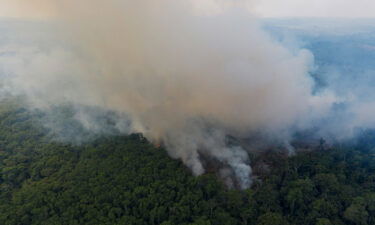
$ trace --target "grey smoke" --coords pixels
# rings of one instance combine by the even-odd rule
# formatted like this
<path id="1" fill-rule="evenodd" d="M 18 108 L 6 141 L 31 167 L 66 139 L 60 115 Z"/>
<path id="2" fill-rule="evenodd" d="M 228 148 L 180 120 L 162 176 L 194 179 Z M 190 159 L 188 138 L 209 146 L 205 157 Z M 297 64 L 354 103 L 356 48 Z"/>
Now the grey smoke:
<path id="1" fill-rule="evenodd" d="M 313 55 L 304 49 L 290 51 L 274 40 L 262 30 L 254 17 L 242 7 L 247 2 L 241 0 L 230 6 L 226 4 L 213 14 L 200 12 L 191 1 L 181 0 L 109 0 L 105 1 L 97 0 L 46 0 L 43 4 L 50 4 L 56 8 L 55 20 L 60 32 L 49 32 L 56 45 L 28 44 L 28 48 L 8 47 L 0 51 L 13 51 L 18 55 L 8 62 L 1 61 L 6 74 L 12 75 L 4 81 L 13 94 L 26 96 L 31 107 L 48 111 L 55 106 L 67 104 L 76 107 L 87 106 L 89 110 L 80 109 L 74 113 L 74 119 L 81 122 L 82 127 L 98 134 L 107 129 L 89 109 L 102 109 L 115 115 L 115 131 L 125 133 L 140 132 L 152 142 L 164 144 L 172 157 L 180 159 L 198 176 L 206 171 L 201 156 L 206 155 L 220 162 L 232 171 L 239 186 L 245 189 L 251 185 L 251 168 L 247 152 L 239 146 L 231 146 L 226 143 L 226 137 L 246 138 L 253 133 L 261 133 L 282 143 L 293 153 L 288 141 L 293 131 L 310 127 L 314 120 L 327 114 L 333 102 L 337 100 L 334 95 L 328 93 L 312 96 L 314 82 L 308 74 L 313 64 Z"/>

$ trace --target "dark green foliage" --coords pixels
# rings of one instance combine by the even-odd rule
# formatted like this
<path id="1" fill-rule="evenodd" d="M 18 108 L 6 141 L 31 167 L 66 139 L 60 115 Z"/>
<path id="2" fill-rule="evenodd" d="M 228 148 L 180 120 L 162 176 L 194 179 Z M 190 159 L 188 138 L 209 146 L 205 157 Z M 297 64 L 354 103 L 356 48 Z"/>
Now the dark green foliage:
<path id="1" fill-rule="evenodd" d="M 256 183 L 252 189 L 244 191 L 228 190 L 211 174 L 195 177 L 178 161 L 170 159 L 163 149 L 157 149 L 139 135 L 115 136 L 99 139 L 93 142 L 79 146 L 74 146 L 52 142 L 41 127 L 33 120 L 36 116 L 17 106 L 8 104 L 0 108 L 0 225 L 7 225 L 102 225 L 154 225 L 158 224 L 167 225 L 237 225 L 337 225 L 344 224 L 375 225 L 375 160 L 374 153 L 366 143 L 366 152 L 353 148 L 338 148 L 301 153 L 288 159 L 283 159 L 270 155 L 269 160 L 278 162 L 262 180 Z"/>

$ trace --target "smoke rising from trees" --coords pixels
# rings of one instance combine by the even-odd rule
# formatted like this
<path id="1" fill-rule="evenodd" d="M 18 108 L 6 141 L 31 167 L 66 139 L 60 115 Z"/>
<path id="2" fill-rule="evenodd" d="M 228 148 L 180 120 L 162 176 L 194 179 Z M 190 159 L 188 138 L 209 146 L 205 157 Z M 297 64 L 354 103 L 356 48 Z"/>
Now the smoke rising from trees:
<path id="1" fill-rule="evenodd" d="M 56 10 L 54 17 L 58 22 L 59 31 L 54 33 L 53 38 L 60 43 L 60 47 L 51 48 L 47 51 L 40 51 L 41 47 L 22 50 L 23 57 L 13 62 L 12 75 L 6 83 L 13 93 L 26 95 L 32 107 L 47 109 L 59 105 L 70 104 L 77 108 L 84 107 L 103 109 L 115 113 L 120 125 L 118 131 L 126 133 L 138 131 L 154 143 L 163 143 L 172 157 L 180 159 L 197 175 L 204 173 L 206 168 L 202 160 L 203 156 L 219 162 L 222 166 L 221 174 L 232 174 L 235 183 L 242 189 L 251 186 L 251 169 L 247 153 L 241 146 L 228 144 L 226 137 L 245 138 L 255 133 L 260 133 L 281 143 L 287 142 L 294 131 L 310 127 L 314 120 L 320 118 L 328 113 L 333 102 L 337 101 L 333 94 L 312 95 L 314 83 L 309 73 L 314 63 L 312 54 L 306 50 L 291 51 L 274 40 L 261 29 L 256 19 L 243 6 L 249 2 L 241 0 L 232 5 L 225 1 L 215 3 L 219 9 L 211 13 L 201 11 L 193 1 L 173 0 L 110 0 L 106 1 L 96 0 L 50 0 L 43 3 Z M 77 110 L 76 118 L 88 129 L 99 130 L 104 128 L 90 110 Z"/>

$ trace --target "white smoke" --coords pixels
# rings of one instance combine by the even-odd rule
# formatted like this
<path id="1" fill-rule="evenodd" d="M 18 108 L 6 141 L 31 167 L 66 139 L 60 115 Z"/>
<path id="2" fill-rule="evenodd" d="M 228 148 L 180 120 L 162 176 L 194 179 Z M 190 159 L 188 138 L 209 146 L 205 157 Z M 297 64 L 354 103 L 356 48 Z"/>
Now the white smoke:
<path id="1" fill-rule="evenodd" d="M 33 107 L 47 108 L 61 104 L 83 105 L 105 109 L 128 117 L 131 122 L 124 132 L 141 132 L 151 141 L 164 144 L 172 157 L 180 159 L 197 175 L 205 172 L 202 156 L 208 156 L 231 168 L 241 189 L 251 186 L 251 171 L 247 152 L 238 146 L 230 146 L 225 142 L 228 135 L 242 139 L 255 132 L 264 133 L 284 141 L 293 127 L 305 127 L 313 118 L 324 114 L 334 100 L 311 95 L 313 84 L 308 74 L 313 62 L 312 55 L 307 50 L 291 51 L 271 39 L 258 25 L 256 20 L 248 11 L 248 1 L 237 0 L 235 4 L 228 4 L 229 1 L 209 2 L 217 6 L 213 12 L 198 10 L 196 1 L 178 0 L 79 0 L 48 0 L 44 2 L 56 8 L 56 18 L 61 29 L 59 41 L 72 47 L 50 47 L 45 50 L 38 48 L 23 52 L 11 68 L 13 76 L 7 83 L 16 92 L 27 96 Z M 98 129 L 96 125 L 90 125 L 91 117 L 81 111 L 74 118 L 83 122 L 84 127 Z"/>

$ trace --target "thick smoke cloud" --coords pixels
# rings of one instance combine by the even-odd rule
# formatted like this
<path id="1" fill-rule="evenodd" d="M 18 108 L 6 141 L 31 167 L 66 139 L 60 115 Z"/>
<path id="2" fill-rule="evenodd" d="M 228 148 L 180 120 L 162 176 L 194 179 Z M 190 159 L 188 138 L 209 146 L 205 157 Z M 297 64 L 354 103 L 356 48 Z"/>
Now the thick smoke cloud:
<path id="1" fill-rule="evenodd" d="M 53 47 L 38 46 L 22 50 L 22 57 L 18 57 L 12 68 L 11 77 L 6 82 L 13 92 L 27 96 L 31 106 L 48 110 L 59 105 L 69 104 L 78 107 L 89 107 L 77 111 L 75 117 L 85 128 L 97 131 L 103 128 L 90 111 L 96 108 L 115 113 L 120 122 L 113 121 L 123 133 L 140 132 L 151 141 L 165 145 L 171 156 L 180 159 L 197 175 L 204 173 L 206 168 L 202 157 L 218 161 L 222 166 L 220 173 L 227 179 L 228 173 L 236 177 L 227 183 L 236 183 L 241 189 L 251 186 L 251 169 L 246 151 L 239 146 L 228 144 L 227 137 L 245 138 L 253 134 L 262 134 L 285 145 L 290 150 L 288 141 L 292 132 L 309 126 L 310 122 L 326 113 L 335 97 L 312 96 L 313 82 L 308 74 L 313 64 L 313 56 L 306 50 L 290 51 L 272 39 L 260 29 L 255 18 L 242 7 L 245 1 L 238 1 L 234 4 L 225 4 L 213 13 L 202 12 L 193 1 L 175 0 L 106 0 L 62 0 L 54 1 L 45 2 L 55 9 L 60 31 L 54 33 L 53 38 L 58 44 Z"/>

